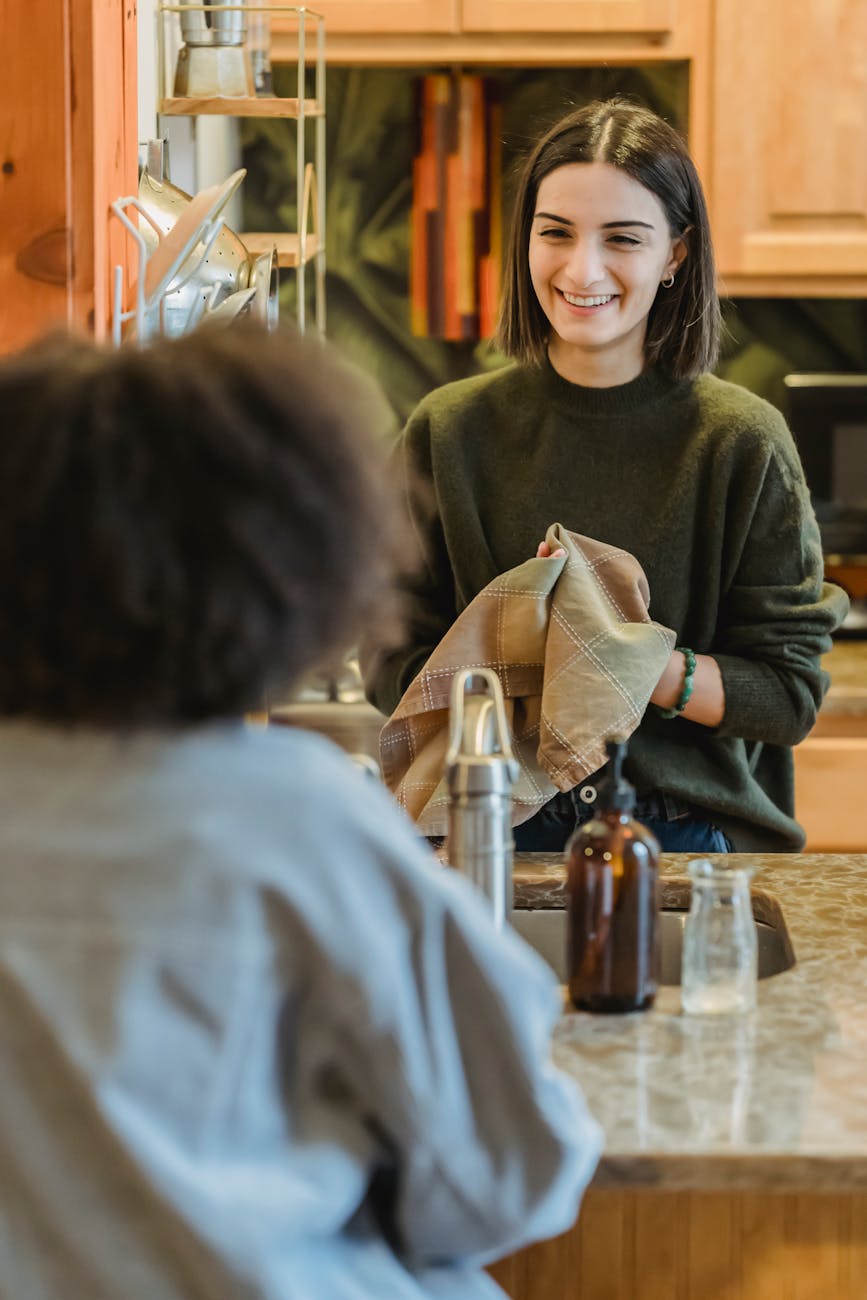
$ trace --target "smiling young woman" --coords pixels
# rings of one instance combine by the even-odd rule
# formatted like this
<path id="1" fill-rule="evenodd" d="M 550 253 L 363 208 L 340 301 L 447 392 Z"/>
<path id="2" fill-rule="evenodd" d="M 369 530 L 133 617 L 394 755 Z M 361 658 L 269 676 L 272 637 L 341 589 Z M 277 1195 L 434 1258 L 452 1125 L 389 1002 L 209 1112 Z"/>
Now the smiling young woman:
<path id="1" fill-rule="evenodd" d="M 553 522 L 631 552 L 649 578 L 652 618 L 676 631 L 678 641 L 630 745 L 628 775 L 639 791 L 639 813 L 668 851 L 789 850 L 803 846 L 803 833 L 794 818 L 791 747 L 810 731 L 828 682 L 819 661 L 847 607 L 843 591 L 825 584 L 819 536 L 797 454 L 782 416 L 757 396 L 711 375 L 719 347 L 720 315 L 706 205 L 694 165 L 680 136 L 662 119 L 640 106 L 618 99 L 593 103 L 564 117 L 534 145 L 518 178 L 503 289 L 499 343 L 516 364 L 430 393 L 410 419 L 399 445 L 411 515 L 424 551 L 407 639 L 399 651 L 369 656 L 365 676 L 372 700 L 389 713 L 456 616 L 499 573 L 548 550 L 539 540 Z M 518 848 L 557 851 L 594 806 L 583 789 L 559 796 L 515 831 Z"/>

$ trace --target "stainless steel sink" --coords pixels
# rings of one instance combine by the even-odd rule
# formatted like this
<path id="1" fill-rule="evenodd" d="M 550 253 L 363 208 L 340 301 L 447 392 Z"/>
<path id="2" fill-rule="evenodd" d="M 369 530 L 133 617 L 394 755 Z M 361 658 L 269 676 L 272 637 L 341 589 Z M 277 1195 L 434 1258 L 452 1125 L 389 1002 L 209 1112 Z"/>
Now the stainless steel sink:
<path id="1" fill-rule="evenodd" d="M 531 910 L 515 909 L 512 913 L 512 926 L 552 967 L 562 983 L 566 980 L 565 946 L 566 942 L 566 912 L 562 909 L 541 909 Z M 795 957 L 782 914 L 776 906 L 773 924 L 756 919 L 758 943 L 758 978 L 763 979 L 790 969 L 795 963 Z M 684 926 L 688 912 L 684 910 L 663 910 L 660 915 L 661 961 L 661 985 L 679 985 L 681 981 L 681 961 Z"/>

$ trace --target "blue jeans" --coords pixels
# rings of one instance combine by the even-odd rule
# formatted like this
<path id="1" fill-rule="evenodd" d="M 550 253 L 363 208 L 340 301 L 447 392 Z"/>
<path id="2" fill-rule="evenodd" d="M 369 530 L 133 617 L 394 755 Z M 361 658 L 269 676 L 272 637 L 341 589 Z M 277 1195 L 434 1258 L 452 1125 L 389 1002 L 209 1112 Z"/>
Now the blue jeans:
<path id="1" fill-rule="evenodd" d="M 664 852 L 726 853 L 732 851 L 732 846 L 725 834 L 706 819 L 670 796 L 654 794 L 638 799 L 633 816 L 655 836 Z M 558 794 L 528 821 L 514 828 L 515 850 L 531 852 L 561 853 L 574 830 L 594 815 L 596 801 L 584 803 L 580 792 L 592 788 L 585 785 L 566 794 Z"/>
<path id="2" fill-rule="evenodd" d="M 732 851 L 733 847 L 725 834 L 710 822 L 690 813 L 686 818 L 669 821 L 647 818 L 642 822 L 657 839 L 664 853 L 690 852 L 709 853 L 727 853 Z"/>

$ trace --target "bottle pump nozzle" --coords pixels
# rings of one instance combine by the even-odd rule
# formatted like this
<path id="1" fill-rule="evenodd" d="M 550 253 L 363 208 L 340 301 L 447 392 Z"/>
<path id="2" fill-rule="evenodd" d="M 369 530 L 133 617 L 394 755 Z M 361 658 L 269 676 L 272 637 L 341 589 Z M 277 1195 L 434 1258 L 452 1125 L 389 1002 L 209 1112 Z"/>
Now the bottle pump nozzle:
<path id="1" fill-rule="evenodd" d="M 627 751 L 627 742 L 619 737 L 606 740 L 606 749 L 609 759 L 608 771 L 598 787 L 598 807 L 604 810 L 631 813 L 635 807 L 636 797 L 634 788 L 623 775 L 622 770 Z"/>

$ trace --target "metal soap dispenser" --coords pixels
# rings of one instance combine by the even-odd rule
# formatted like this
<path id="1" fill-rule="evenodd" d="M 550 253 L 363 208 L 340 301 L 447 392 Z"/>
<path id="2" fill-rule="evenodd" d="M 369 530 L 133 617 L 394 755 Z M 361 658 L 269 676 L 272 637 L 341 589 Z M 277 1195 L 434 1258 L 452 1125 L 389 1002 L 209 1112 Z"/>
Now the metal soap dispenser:
<path id="1" fill-rule="evenodd" d="M 452 684 L 450 704 L 450 737 L 446 760 L 446 774 L 450 798 L 446 856 L 449 864 L 467 876 L 489 899 L 495 925 L 500 927 L 511 918 L 512 900 L 513 837 L 511 827 L 511 792 L 520 768 L 512 753 L 501 686 L 495 673 L 488 669 L 465 669 L 457 673 Z"/>

